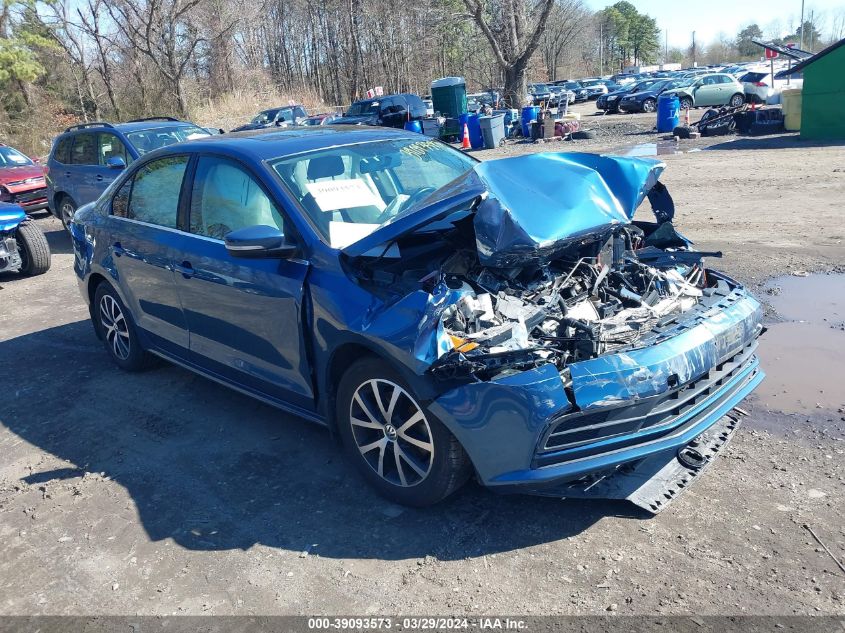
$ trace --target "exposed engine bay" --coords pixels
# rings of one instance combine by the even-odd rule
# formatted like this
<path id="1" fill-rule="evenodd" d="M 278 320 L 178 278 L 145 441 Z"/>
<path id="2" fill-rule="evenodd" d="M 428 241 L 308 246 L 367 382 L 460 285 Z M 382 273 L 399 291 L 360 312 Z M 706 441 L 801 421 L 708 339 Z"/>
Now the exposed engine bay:
<path id="1" fill-rule="evenodd" d="M 695 307 L 705 294 L 708 281 L 701 259 L 705 255 L 681 248 L 664 250 L 647 245 L 647 237 L 639 226 L 629 225 L 616 228 L 606 240 L 588 243 L 549 264 L 505 269 L 474 267 L 460 274 L 446 274 L 445 281 L 451 289 L 461 292 L 460 298 L 443 312 L 442 321 L 453 349 L 436 363 L 432 370 L 437 376 L 457 376 L 467 371 L 489 376 L 511 369 L 517 370 L 536 365 L 540 361 L 554 363 L 561 371 L 569 364 L 631 346 L 656 327 Z M 445 271 L 461 267 L 461 254 L 456 254 L 442 266 Z M 676 235 L 668 222 L 663 228 Z"/>

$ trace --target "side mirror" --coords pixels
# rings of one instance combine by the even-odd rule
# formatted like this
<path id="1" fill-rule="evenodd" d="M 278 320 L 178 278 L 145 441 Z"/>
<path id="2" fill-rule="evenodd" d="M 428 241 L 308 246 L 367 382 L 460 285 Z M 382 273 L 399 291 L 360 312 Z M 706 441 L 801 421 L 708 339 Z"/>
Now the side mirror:
<path id="1" fill-rule="evenodd" d="M 106 164 L 109 169 L 120 170 L 125 169 L 126 163 L 123 158 L 118 156 L 119 157 L 112 157 L 108 159 Z"/>
<path id="2" fill-rule="evenodd" d="M 30 158 L 34 164 L 39 164 L 41 163 L 41 159 L 38 157 L 32 156 Z"/>
<path id="3" fill-rule="evenodd" d="M 225 237 L 225 246 L 229 254 L 234 257 L 245 258 L 270 258 L 289 259 L 297 253 L 297 246 L 287 243 L 283 234 L 278 228 L 265 225 L 255 225 L 230 232 Z"/>

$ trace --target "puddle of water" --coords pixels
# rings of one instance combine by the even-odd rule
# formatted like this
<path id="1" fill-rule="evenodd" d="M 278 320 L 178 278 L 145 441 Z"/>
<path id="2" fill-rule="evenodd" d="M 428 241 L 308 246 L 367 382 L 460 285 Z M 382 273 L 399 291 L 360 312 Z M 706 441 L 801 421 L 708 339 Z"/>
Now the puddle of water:
<path id="1" fill-rule="evenodd" d="M 673 141 L 659 141 L 652 143 L 646 143 L 635 145 L 622 155 L 632 157 L 644 157 L 664 155 L 680 154 L 684 153 L 678 148 L 678 144 Z"/>
<path id="2" fill-rule="evenodd" d="M 845 405 L 845 390 L 842 385 L 845 374 L 845 275 L 812 275 L 805 277 L 780 277 L 766 284 L 767 299 L 782 317 L 790 320 L 772 325 L 761 339 L 758 353 L 767 378 L 755 392 L 757 400 L 769 409 L 790 413 L 810 413 L 819 408 L 834 410 Z"/>

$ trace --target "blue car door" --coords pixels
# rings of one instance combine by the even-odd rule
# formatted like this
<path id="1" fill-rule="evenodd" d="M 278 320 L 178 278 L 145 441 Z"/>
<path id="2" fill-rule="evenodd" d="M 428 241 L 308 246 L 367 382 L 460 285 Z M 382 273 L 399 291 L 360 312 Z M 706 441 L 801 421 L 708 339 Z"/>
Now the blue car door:
<path id="1" fill-rule="evenodd" d="M 313 394 L 303 337 L 303 289 L 308 263 L 295 259 L 255 259 L 233 258 L 226 250 L 223 238 L 230 231 L 256 225 L 270 225 L 285 231 L 284 217 L 256 176 L 241 163 L 217 156 L 200 156 L 197 162 L 190 200 L 188 235 L 183 238 L 180 257 L 176 262 L 176 283 L 190 334 L 191 361 L 206 370 L 246 388 L 305 409 L 313 409 Z"/>
<path id="2" fill-rule="evenodd" d="M 108 186 L 122 171 L 108 166 L 108 160 L 112 158 L 122 158 L 126 166 L 131 162 L 131 157 L 128 153 L 123 143 L 115 134 L 108 132 L 101 132 L 96 135 L 97 143 L 97 155 L 96 164 L 89 167 L 89 194 L 95 201 Z"/>
<path id="3" fill-rule="evenodd" d="M 174 253 L 181 240 L 181 232 L 177 230 L 178 213 L 189 155 L 164 157 L 147 163 L 122 185 L 112 198 L 108 249 L 111 253 L 119 287 L 136 324 L 141 328 L 151 344 L 175 356 L 188 358 L 188 330 L 174 281 Z"/>

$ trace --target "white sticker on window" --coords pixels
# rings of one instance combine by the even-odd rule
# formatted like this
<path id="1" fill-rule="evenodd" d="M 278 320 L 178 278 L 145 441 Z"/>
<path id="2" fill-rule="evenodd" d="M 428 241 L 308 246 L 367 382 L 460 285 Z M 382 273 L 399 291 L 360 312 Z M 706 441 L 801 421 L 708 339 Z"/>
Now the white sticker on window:
<path id="1" fill-rule="evenodd" d="M 329 235 L 332 248 L 343 248 L 362 239 L 376 230 L 379 226 L 378 224 L 364 223 L 352 223 L 333 221 L 329 221 Z"/>
<path id="2" fill-rule="evenodd" d="M 355 179 L 345 179 L 341 180 L 323 181 L 315 183 L 306 183 L 307 188 L 322 211 L 330 211 L 368 206 L 381 206 L 381 202 L 364 181 Z"/>

